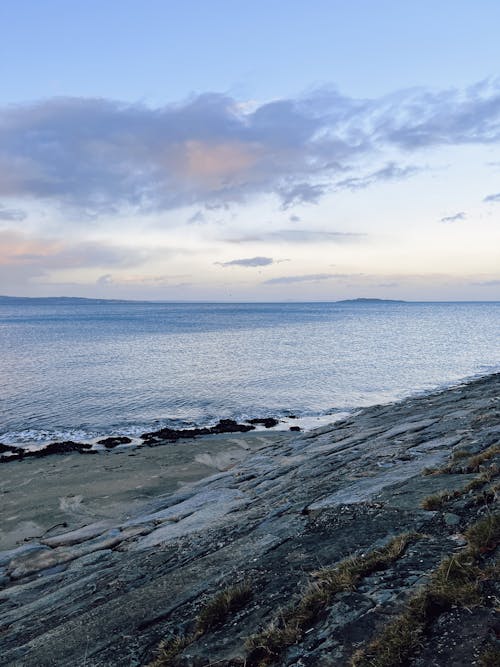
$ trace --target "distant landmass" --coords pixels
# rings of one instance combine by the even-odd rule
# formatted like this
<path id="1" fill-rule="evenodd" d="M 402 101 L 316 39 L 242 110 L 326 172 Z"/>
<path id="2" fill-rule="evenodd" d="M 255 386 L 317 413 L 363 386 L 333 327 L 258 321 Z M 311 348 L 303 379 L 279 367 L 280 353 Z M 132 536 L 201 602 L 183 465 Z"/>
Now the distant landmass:
<path id="1" fill-rule="evenodd" d="M 337 301 L 337 303 L 358 303 L 362 304 L 381 303 L 407 303 L 406 301 L 402 300 L 387 299 L 373 298 L 357 298 L 353 299 L 349 299 Z"/>
<path id="2" fill-rule="evenodd" d="M 86 298 L 84 297 L 68 297 L 64 296 L 50 297 L 28 297 L 14 296 L 0 295 L 0 301 L 27 301 L 32 302 L 37 301 L 47 301 L 58 302 L 62 301 L 67 302 L 90 302 L 94 303 L 108 301 L 117 302 L 125 302 L 125 300 L 119 299 Z"/>
<path id="3" fill-rule="evenodd" d="M 27 301 L 32 302 L 36 301 L 69 302 L 77 302 L 79 303 L 86 302 L 94 303 L 99 302 L 106 302 L 125 303 L 137 300 L 119 299 L 89 298 L 81 297 L 70 297 L 66 296 L 48 297 L 27 297 L 0 295 L 0 301 Z M 407 303 L 407 301 L 390 299 L 370 298 L 355 298 L 336 301 L 334 303 L 358 304 L 385 303 Z M 138 301 L 145 302 L 150 302 L 148 299 Z M 151 303 L 163 302 L 156 300 Z"/>

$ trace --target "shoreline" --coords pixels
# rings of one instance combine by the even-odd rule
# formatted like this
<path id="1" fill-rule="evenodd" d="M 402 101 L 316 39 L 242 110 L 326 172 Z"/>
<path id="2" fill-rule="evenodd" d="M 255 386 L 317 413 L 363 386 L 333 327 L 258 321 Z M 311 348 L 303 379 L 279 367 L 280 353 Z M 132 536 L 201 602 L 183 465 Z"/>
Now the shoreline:
<path id="1" fill-rule="evenodd" d="M 306 665 L 348 664 L 355 650 L 366 650 L 366 644 L 434 575 L 443 559 L 466 553 L 469 527 L 498 513 L 496 478 L 500 462 L 500 372 L 453 387 L 386 405 L 366 407 L 340 422 L 305 433 L 253 432 L 210 437 L 139 450 L 135 454 L 113 453 L 85 458 L 78 454 L 51 458 L 43 464 L 32 458 L 7 469 L 48 471 L 64 463 L 69 480 L 76 461 L 126 462 L 123 472 L 129 508 L 118 519 L 79 514 L 80 526 L 53 529 L 0 556 L 0 622 L 10 630 L 0 638 L 5 664 L 20 667 L 85 666 L 102 667 L 150 663 L 162 639 L 181 637 L 173 665 L 258 665 L 263 656 L 250 647 L 249 637 L 258 636 L 257 647 L 266 646 L 262 628 L 279 627 L 279 609 L 295 609 L 318 568 L 335 568 L 347 558 L 349 563 L 375 553 L 399 535 L 410 535 L 401 552 L 377 571 L 365 573 L 352 587 L 332 596 L 323 612 L 309 619 L 288 645 L 285 640 L 269 663 L 289 667 L 299 661 Z M 428 664 L 467 666 L 477 660 L 497 622 L 493 603 L 499 593 L 487 570 L 500 547 L 498 542 L 486 543 L 477 563 L 482 578 L 480 602 L 440 609 L 436 632 L 424 628 L 421 653 L 411 665 L 422 667 Z M 238 462 L 174 489 L 162 482 L 145 497 L 133 499 L 132 483 L 150 455 L 161 458 L 192 445 L 194 455 L 219 439 L 219 449 L 207 453 L 215 463 L 235 438 L 257 445 Z M 196 635 L 192 628 L 217 595 L 246 582 L 252 585 L 248 598 L 230 617 Z M 100 497 L 101 508 L 112 505 L 111 471 L 103 467 L 102 478 L 108 497 Z M 28 496 L 36 504 L 36 483 Z M 158 469 L 158 458 L 150 463 L 151 470 Z"/>
<path id="2" fill-rule="evenodd" d="M 206 423 L 189 423 L 189 426 L 179 429 L 174 425 L 180 421 L 187 424 L 186 420 L 178 419 L 166 420 L 163 425 L 157 426 L 162 420 L 155 419 L 132 433 L 128 427 L 120 431 L 120 428 L 104 430 L 101 434 L 86 438 L 74 437 L 82 430 L 76 427 L 60 431 L 61 436 L 48 438 L 43 441 L 12 441 L 11 432 L 0 435 L 0 463 L 8 460 L 1 458 L 5 455 L 9 456 L 9 450 L 33 452 L 41 452 L 51 446 L 67 442 L 79 445 L 85 450 L 89 444 L 91 452 L 102 452 L 105 448 L 101 443 L 106 440 L 112 441 L 126 438 L 128 442 L 121 444 L 117 442 L 111 446 L 141 447 L 147 444 L 139 433 L 140 430 L 155 432 L 172 429 L 179 432 L 211 428 L 224 421 L 230 421 L 243 425 L 254 424 L 255 430 L 263 431 L 268 428 L 274 432 L 286 431 L 298 425 L 301 431 L 306 432 L 327 426 L 354 415 L 361 411 L 371 407 L 393 405 L 414 398 L 423 397 L 458 387 L 500 373 L 500 366 L 495 365 L 484 371 L 478 371 L 469 375 L 452 380 L 444 381 L 433 387 L 405 392 L 396 398 L 344 408 L 330 408 L 324 412 L 315 412 L 308 414 L 301 414 L 301 410 L 289 411 L 285 415 L 277 411 L 273 415 L 246 417 L 239 416 L 221 417 L 210 420 Z M 277 424 L 265 427 L 262 423 L 268 420 L 276 420 Z M 205 434 L 199 434 L 202 438 Z M 2 452 L 2 444 L 5 448 Z M 154 424 L 155 430 L 151 429 Z"/>
<path id="3" fill-rule="evenodd" d="M 251 431 L 242 433 L 203 436 L 159 445 L 128 448 L 104 449 L 95 456 L 71 452 L 41 458 L 27 457 L 12 462 L 4 470 L 9 473 L 0 482 L 0 496 L 3 518 L 0 524 L 0 551 L 15 548 L 32 539 L 47 537 L 62 529 L 73 530 L 95 521 L 111 522 L 126 518 L 159 495 L 173 493 L 186 485 L 230 469 L 263 447 L 289 436 L 287 432 Z"/>

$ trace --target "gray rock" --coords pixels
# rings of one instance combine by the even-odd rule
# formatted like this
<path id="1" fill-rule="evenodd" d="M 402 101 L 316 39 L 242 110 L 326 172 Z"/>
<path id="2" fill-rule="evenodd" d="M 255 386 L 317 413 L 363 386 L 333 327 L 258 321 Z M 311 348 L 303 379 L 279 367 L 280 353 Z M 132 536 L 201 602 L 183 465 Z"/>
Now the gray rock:
<path id="1" fill-rule="evenodd" d="M 250 583 L 251 595 L 219 625 L 208 631 L 181 654 L 179 665 L 231 664 L 246 658 L 245 638 L 280 616 L 280 609 L 295 605 L 318 568 L 335 567 L 344 559 L 382 549 L 389 539 L 404 532 L 422 532 L 395 561 L 369 573 L 353 585 L 356 590 L 337 594 L 295 645 L 275 659 L 278 665 L 324 666 L 348 664 L 353 651 L 402 606 L 410 591 L 417 590 L 446 555 L 463 548 L 463 537 L 444 530 L 441 515 L 451 529 L 477 518 L 478 504 L 449 501 L 443 514 L 421 510 L 420 504 L 425 495 L 465 486 L 474 475 L 422 476 L 422 469 L 446 462 L 454 447 L 483 447 L 496 434 L 500 413 L 497 409 L 500 381 L 498 374 L 450 390 L 362 410 L 345 421 L 288 439 L 279 439 L 231 469 L 187 486 L 177 493 L 158 497 L 136 510 L 129 520 L 117 523 L 97 522 L 0 554 L 0 625 L 9 629 L 0 635 L 2 665 L 17 667 L 113 667 L 148 663 L 161 639 L 192 631 L 199 610 L 222 591 L 244 581 Z M 448 663 L 462 665 L 447 642 L 442 649 Z M 430 644 L 447 623 L 434 625 Z M 474 608 L 474 618 L 489 623 L 491 614 L 480 615 Z M 465 633 L 472 647 L 474 632 Z M 466 626 L 469 612 L 459 620 Z"/>

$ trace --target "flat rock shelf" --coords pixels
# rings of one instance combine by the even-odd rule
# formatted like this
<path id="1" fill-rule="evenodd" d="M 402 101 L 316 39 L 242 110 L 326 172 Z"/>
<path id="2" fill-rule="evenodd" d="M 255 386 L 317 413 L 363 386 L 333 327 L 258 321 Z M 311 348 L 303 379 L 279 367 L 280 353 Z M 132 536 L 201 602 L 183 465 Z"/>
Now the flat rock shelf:
<path id="1" fill-rule="evenodd" d="M 178 666 L 182 667 L 276 665 L 292 667 L 366 665 L 469 666 L 498 655 L 500 625 L 496 610 L 500 593 L 495 562 L 498 551 L 497 480 L 500 444 L 500 374 L 494 374 L 450 389 L 388 405 L 369 407 L 340 422 L 306 433 L 276 433 L 215 474 L 155 496 L 134 506 L 127 517 L 81 521 L 70 530 L 60 527 L 0 553 L 0 664 L 26 667 Z M 461 574 L 453 594 L 446 588 L 456 568 L 458 562 Z M 19 460 L 2 468 L 4 475 L 31 463 Z M 462 586 L 466 564 L 475 577 Z M 256 434 L 238 434 L 238 438 L 256 438 Z M 448 573 L 442 582 L 443 561 Z"/>

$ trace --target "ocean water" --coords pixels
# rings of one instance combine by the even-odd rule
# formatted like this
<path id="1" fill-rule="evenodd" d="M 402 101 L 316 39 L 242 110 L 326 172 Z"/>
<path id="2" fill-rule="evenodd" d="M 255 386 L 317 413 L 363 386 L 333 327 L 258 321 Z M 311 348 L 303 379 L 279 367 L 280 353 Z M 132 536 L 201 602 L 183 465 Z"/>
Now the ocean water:
<path id="1" fill-rule="evenodd" d="M 69 438 L 87 441 L 104 434 L 136 434 L 164 426 L 208 425 L 223 417 L 242 418 L 295 414 L 311 425 L 362 406 L 389 401 L 458 382 L 463 379 L 500 370 L 500 303 L 309 303 L 257 304 L 117 302 L 53 299 L 42 300 L 0 299 L 0 442 L 29 444 Z"/>

